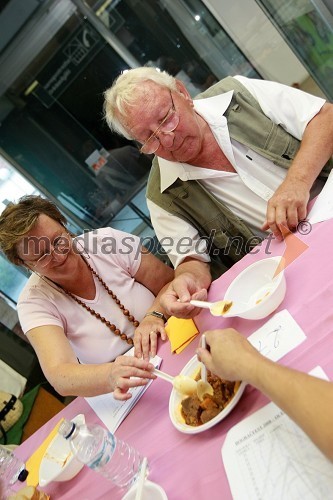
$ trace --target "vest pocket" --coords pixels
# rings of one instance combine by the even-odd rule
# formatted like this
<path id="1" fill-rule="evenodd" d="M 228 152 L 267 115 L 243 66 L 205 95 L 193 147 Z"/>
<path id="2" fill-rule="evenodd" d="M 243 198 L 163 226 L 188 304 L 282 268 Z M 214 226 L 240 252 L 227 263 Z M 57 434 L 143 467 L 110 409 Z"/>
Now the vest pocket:
<path id="1" fill-rule="evenodd" d="M 288 136 L 288 142 L 286 146 L 285 150 L 281 156 L 286 159 L 289 160 L 293 160 L 295 157 L 300 146 L 300 142 L 292 136 Z"/>
<path id="2" fill-rule="evenodd" d="M 269 132 L 264 146 L 264 150 L 272 153 L 277 156 L 282 156 L 286 153 L 289 157 L 289 137 L 282 128 L 282 132 L 278 126 L 272 122 L 272 126 Z"/>

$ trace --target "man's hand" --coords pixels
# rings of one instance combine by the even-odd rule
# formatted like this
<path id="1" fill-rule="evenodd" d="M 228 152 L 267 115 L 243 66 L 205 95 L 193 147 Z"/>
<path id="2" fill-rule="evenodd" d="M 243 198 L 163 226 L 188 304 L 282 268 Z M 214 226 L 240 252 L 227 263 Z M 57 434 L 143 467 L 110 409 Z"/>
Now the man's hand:
<path id="1" fill-rule="evenodd" d="M 188 302 L 192 299 L 199 300 L 207 300 L 207 290 L 211 282 L 211 277 L 209 264 L 201 261 L 190 256 L 180 264 L 175 271 L 176 275 L 175 279 L 171 282 L 163 294 L 160 299 L 161 304 L 168 314 L 181 318 L 191 318 L 198 314 L 201 309 L 193 306 Z"/>
<path id="2" fill-rule="evenodd" d="M 250 343 L 238 332 L 231 328 L 221 330 L 216 330 L 205 332 L 207 344 L 210 348 L 210 352 L 200 347 L 197 351 L 198 358 L 205 364 L 209 371 L 223 379 L 232 381 L 241 380 L 250 381 L 252 373 L 256 370 L 257 364 L 261 361 L 262 357 Z"/>
<path id="3" fill-rule="evenodd" d="M 191 299 L 201 300 L 207 300 L 207 289 L 201 288 L 196 279 L 191 273 L 182 273 L 172 281 L 160 300 L 161 304 L 168 314 L 181 318 L 191 318 L 198 314 L 201 309 L 195 307 L 188 303 Z"/>
<path id="4" fill-rule="evenodd" d="M 301 180 L 287 177 L 282 183 L 268 202 L 266 216 L 266 220 L 261 230 L 266 230 L 270 229 L 278 240 L 283 240 L 283 233 L 281 229 L 282 226 L 289 228 L 290 231 L 294 231 L 297 227 L 298 223 L 306 218 L 307 212 L 307 206 L 310 194 L 308 184 Z"/>

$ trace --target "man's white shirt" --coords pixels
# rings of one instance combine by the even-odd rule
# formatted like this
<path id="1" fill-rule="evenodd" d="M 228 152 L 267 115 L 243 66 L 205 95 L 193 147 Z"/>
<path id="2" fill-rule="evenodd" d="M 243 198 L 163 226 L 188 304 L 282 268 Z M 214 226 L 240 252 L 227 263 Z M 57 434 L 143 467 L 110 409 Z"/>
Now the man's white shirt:
<path id="1" fill-rule="evenodd" d="M 219 95 L 194 101 L 194 108 L 206 121 L 224 153 L 237 172 L 233 173 L 198 167 L 184 163 L 174 162 L 159 158 L 159 164 L 161 176 L 161 193 L 179 178 L 184 181 L 196 179 L 220 201 L 224 203 L 251 228 L 254 233 L 260 236 L 267 236 L 260 229 L 265 220 L 267 203 L 287 174 L 287 170 L 280 167 L 236 141 L 230 139 L 226 118 L 223 114 L 231 102 L 233 91 Z M 325 100 L 284 85 L 270 81 L 250 79 L 243 76 L 234 76 L 257 100 L 263 111 L 274 123 L 279 124 L 292 135 L 300 140 L 308 123 L 320 110 L 324 104 Z M 210 261 L 209 257 L 205 250 L 205 241 L 200 242 L 200 236 L 195 228 L 180 218 L 167 212 L 151 201 L 147 200 L 152 222 L 157 236 L 174 266 L 178 266 L 184 258 L 193 255 L 203 261 Z M 322 183 L 318 182 L 310 194 L 314 197 L 322 187 Z"/>

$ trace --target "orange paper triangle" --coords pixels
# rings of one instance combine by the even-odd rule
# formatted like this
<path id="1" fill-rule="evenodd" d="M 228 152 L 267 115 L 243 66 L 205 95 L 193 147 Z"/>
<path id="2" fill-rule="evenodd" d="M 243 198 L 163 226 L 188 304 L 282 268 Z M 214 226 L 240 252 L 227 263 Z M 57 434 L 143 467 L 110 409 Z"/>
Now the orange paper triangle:
<path id="1" fill-rule="evenodd" d="M 284 226 L 280 226 L 281 231 L 284 238 L 285 245 L 286 247 L 283 254 L 282 258 L 275 272 L 274 277 L 278 275 L 281 271 L 286 269 L 288 265 L 289 265 L 310 247 L 305 243 L 287 228 Z"/>

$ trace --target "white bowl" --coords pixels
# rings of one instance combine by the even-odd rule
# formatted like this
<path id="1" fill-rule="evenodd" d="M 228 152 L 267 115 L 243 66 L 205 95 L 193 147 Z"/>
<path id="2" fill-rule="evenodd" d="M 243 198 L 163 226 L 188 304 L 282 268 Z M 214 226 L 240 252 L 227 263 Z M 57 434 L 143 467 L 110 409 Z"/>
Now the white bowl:
<path id="1" fill-rule="evenodd" d="M 286 282 L 283 269 L 277 276 L 274 276 L 282 257 L 278 256 L 261 260 L 256 262 L 245 269 L 235 278 L 228 288 L 223 299 L 234 302 L 231 308 L 223 317 L 230 317 L 237 316 L 245 319 L 256 320 L 264 318 L 273 312 L 281 303 L 285 297 L 286 289 Z"/>
<path id="2" fill-rule="evenodd" d="M 72 479 L 83 468 L 84 464 L 75 458 L 72 452 L 68 441 L 64 437 L 59 434 L 57 434 L 53 439 L 46 450 L 41 462 L 39 472 L 39 484 L 42 488 L 52 481 L 66 481 Z M 85 416 L 81 414 L 73 418 L 72 421 L 78 424 L 85 424 Z"/>
<path id="3" fill-rule="evenodd" d="M 242 381 L 235 395 L 228 405 L 217 415 L 212 419 L 204 424 L 197 426 L 191 426 L 185 423 L 184 419 L 181 412 L 181 402 L 186 396 L 180 394 L 173 388 L 169 400 L 169 413 L 171 421 L 175 428 L 181 432 L 188 434 L 195 434 L 203 432 L 214 426 L 224 419 L 233 409 L 236 406 L 242 395 L 246 386 L 245 382 Z M 195 355 L 185 366 L 181 372 L 182 375 L 187 375 L 193 377 L 198 373 L 200 366 L 197 356 Z"/>
<path id="4" fill-rule="evenodd" d="M 169 500 L 165 492 L 161 486 L 146 479 L 143 488 L 142 496 L 142 500 Z M 135 482 L 128 492 L 122 497 L 122 500 L 135 500 L 136 493 L 137 489 L 137 482 Z"/>

